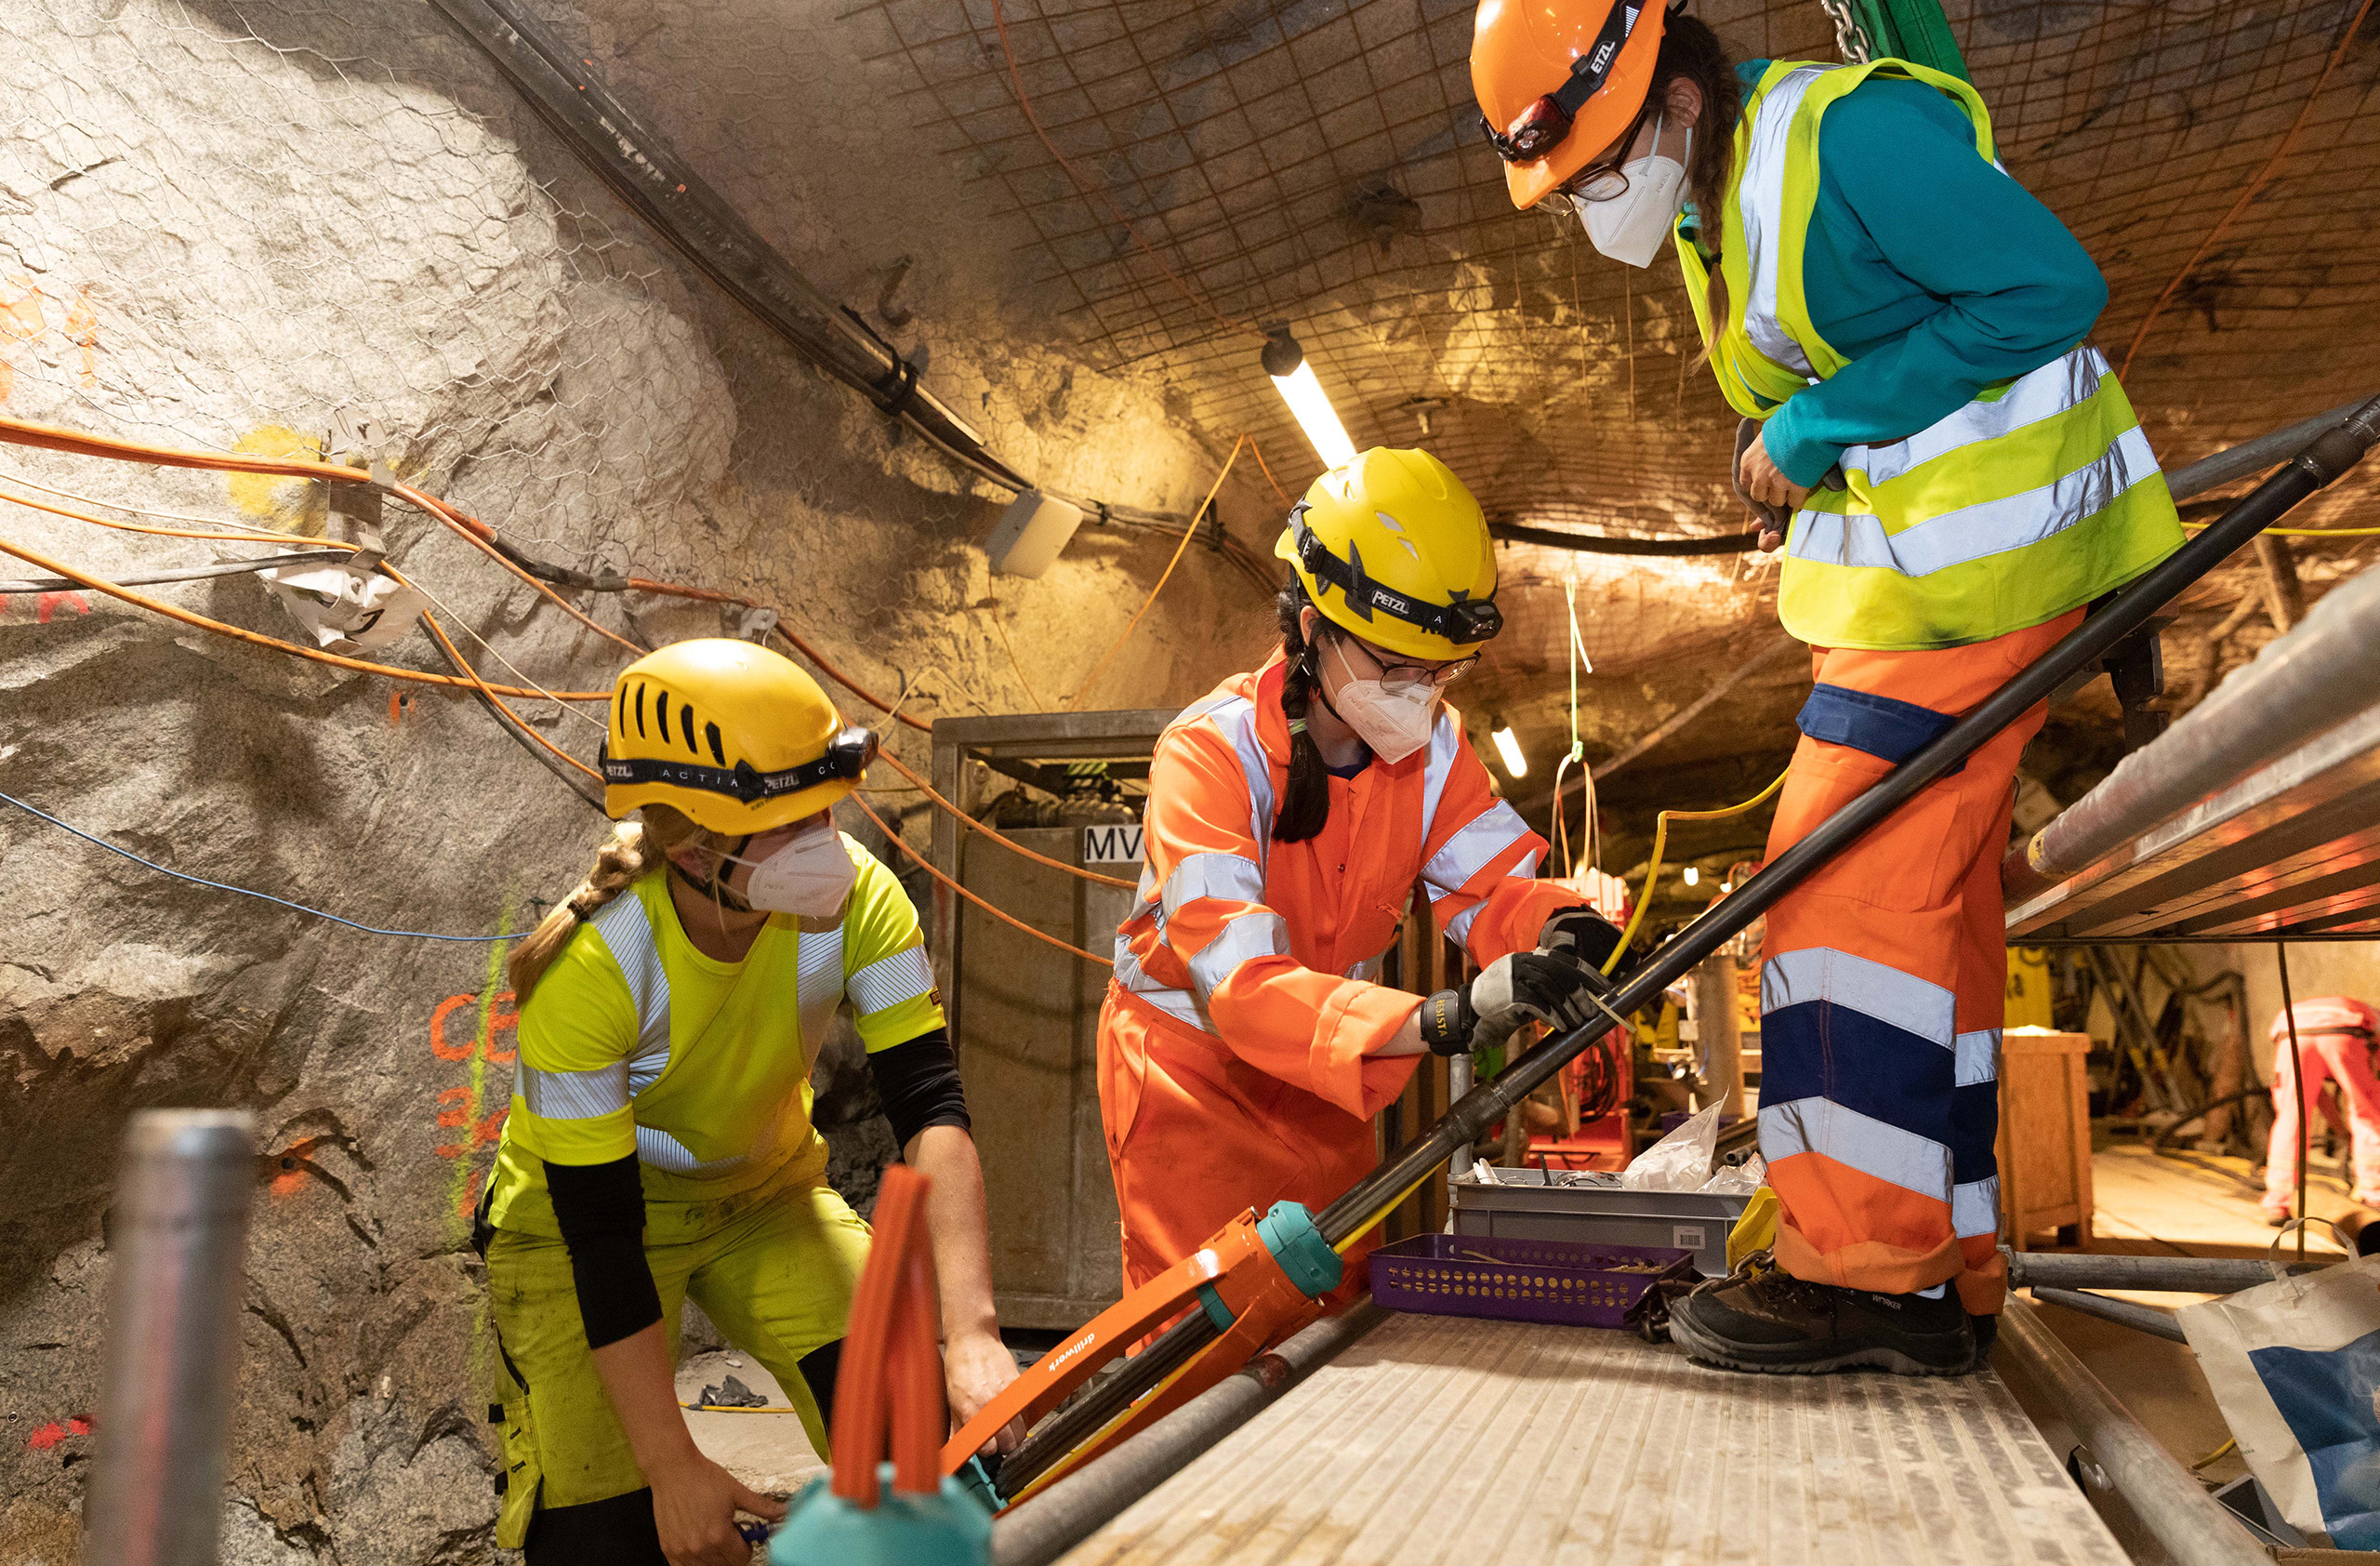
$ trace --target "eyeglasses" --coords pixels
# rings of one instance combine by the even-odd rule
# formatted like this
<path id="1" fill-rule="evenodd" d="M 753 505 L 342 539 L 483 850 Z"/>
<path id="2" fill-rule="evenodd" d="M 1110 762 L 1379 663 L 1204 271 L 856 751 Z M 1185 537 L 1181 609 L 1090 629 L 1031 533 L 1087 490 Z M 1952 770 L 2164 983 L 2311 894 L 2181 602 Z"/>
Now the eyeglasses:
<path id="1" fill-rule="evenodd" d="M 1477 656 L 1435 665 L 1390 660 L 1390 657 L 1355 636 L 1342 633 L 1339 639 L 1344 644 L 1360 650 L 1379 672 L 1378 678 L 1385 693 L 1402 695 L 1423 689 L 1443 690 L 1478 663 Z"/>
<path id="2" fill-rule="evenodd" d="M 1576 213 L 1579 204 L 1609 202 L 1625 194 L 1631 186 L 1624 166 L 1649 114 L 1655 119 L 1655 144 L 1658 148 L 1660 105 L 1649 101 L 1616 144 L 1608 159 L 1590 164 L 1539 203 L 1540 209 L 1558 214 Z"/>

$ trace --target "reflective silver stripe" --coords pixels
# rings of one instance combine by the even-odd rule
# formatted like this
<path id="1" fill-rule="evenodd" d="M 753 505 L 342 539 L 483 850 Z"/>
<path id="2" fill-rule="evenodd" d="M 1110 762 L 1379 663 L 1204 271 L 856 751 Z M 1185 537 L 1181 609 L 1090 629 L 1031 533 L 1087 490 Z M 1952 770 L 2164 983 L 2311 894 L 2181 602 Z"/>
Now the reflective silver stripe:
<path id="1" fill-rule="evenodd" d="M 1446 922 L 1445 934 L 1467 949 L 1469 931 L 1486 904 L 1484 898 Z"/>
<path id="2" fill-rule="evenodd" d="M 840 924 L 828 931 L 799 933 L 796 964 L 799 1019 L 806 1056 L 813 1060 L 832 1029 L 834 1016 L 844 997 L 842 929 Z"/>
<path id="3" fill-rule="evenodd" d="M 1792 558 L 1835 565 L 1884 568 L 1914 577 L 2037 543 L 2105 511 L 2133 486 L 2157 475 L 2159 468 L 2145 436 L 2136 425 L 2117 437 L 2098 458 L 2038 488 L 1965 506 L 1890 533 L 1877 517 L 1804 510 L 1796 513 L 1786 551 Z"/>
<path id="4" fill-rule="evenodd" d="M 1450 892 L 1461 890 L 1499 856 L 1530 834 L 1530 829 L 1507 802 L 1499 800 L 1451 836 L 1422 868 L 1422 878 L 1431 884 Z"/>
<path id="5" fill-rule="evenodd" d="M 640 1058 L 651 1054 L 666 1057 L 669 1047 L 670 991 L 652 928 L 640 896 L 631 889 L 614 896 L 588 920 L 611 953 L 627 984 L 638 1015 L 638 1048 L 630 1054 Z"/>
<path id="6" fill-rule="evenodd" d="M 1388 949 L 1393 949 L 1393 946 L 1373 956 L 1361 960 L 1351 965 L 1344 972 L 1345 978 L 1363 982 L 1376 982 Z"/>
<path id="7" fill-rule="evenodd" d="M 1955 998 L 1950 989 L 1873 961 L 1831 949 L 1811 948 L 1781 954 L 1762 964 L 1761 1003 L 1764 1015 L 1795 1005 L 1822 1000 L 1842 1005 L 1950 1049 L 1955 1046 Z"/>
<path id="8" fill-rule="evenodd" d="M 1893 445 L 1875 446 L 1855 445 L 1844 448 L 1839 463 L 1845 472 L 1863 471 L 1871 488 L 1891 482 L 1922 464 L 1968 445 L 1997 439 L 2065 412 L 2095 396 L 2109 366 L 2096 349 L 2084 344 L 2014 380 L 1997 399 L 1970 401 L 1924 431 Z"/>
<path id="9" fill-rule="evenodd" d="M 1825 72 L 1840 67 L 1806 66 L 1789 73 L 1764 98 L 1755 115 L 1745 155 L 1738 203 L 1752 284 L 1743 324 L 1753 345 L 1774 363 L 1808 378 L 1814 373 L 1801 347 L 1779 323 L 1778 277 L 1784 222 L 1784 189 L 1790 132 L 1806 91 Z"/>
<path id="10" fill-rule="evenodd" d="M 1949 1148 L 1821 1097 L 1813 1096 L 1762 1108 L 1759 1118 L 1761 1151 L 1770 1164 L 1804 1152 L 1817 1152 L 1841 1164 L 1920 1195 L 1948 1203 L 1951 1188 L 1951 1156 Z"/>
<path id="11" fill-rule="evenodd" d="M 1234 743 L 1250 790 L 1250 833 L 1260 871 L 1268 861 L 1273 824 L 1276 812 L 1271 779 L 1271 763 L 1259 737 L 1254 706 L 1244 698 L 1236 698 L 1237 706 L 1216 710 L 1214 721 Z"/>
<path id="12" fill-rule="evenodd" d="M 1255 909 L 1226 921 L 1216 936 L 1187 961 L 1193 996 L 1202 1006 L 1210 1002 L 1213 989 L 1247 961 L 1268 955 L 1287 955 L 1290 949 L 1285 920 L 1269 909 Z"/>
<path id="13" fill-rule="evenodd" d="M 844 989 L 862 1015 L 874 1013 L 932 992 L 934 979 L 922 945 L 897 951 L 850 975 Z"/>
<path id="14" fill-rule="evenodd" d="M 1186 855 L 1167 878 L 1158 898 L 1166 918 L 1176 916 L 1183 905 L 1209 896 L 1261 905 L 1264 895 L 1264 872 L 1255 863 L 1236 854 L 1212 851 Z"/>
<path id="15" fill-rule="evenodd" d="M 1963 1087 L 1992 1082 L 1997 1080 L 1997 1060 L 2002 1040 L 2001 1030 L 1995 1029 L 1960 1033 L 1955 1037 L 1955 1085 Z"/>
<path id="16" fill-rule="evenodd" d="M 636 1128 L 639 1161 L 675 1174 L 703 1177 L 728 1173 L 768 1152 L 774 1145 L 774 1135 L 764 1137 L 762 1144 L 749 1152 L 707 1161 L 699 1160 L 669 1133 L 640 1123 Z"/>
<path id="17" fill-rule="evenodd" d="M 1464 745 L 1461 730 L 1443 705 L 1434 725 L 1425 766 L 1422 809 L 1422 839 L 1426 842 L 1435 819 L 1445 785 L 1450 776 L 1456 756 Z"/>
<path id="18" fill-rule="evenodd" d="M 581 1071 L 549 1071 L 520 1064 L 516 1075 L 516 1089 L 531 1114 L 544 1120 L 567 1121 L 594 1119 L 629 1108 L 628 1064 L 624 1060 Z"/>
<path id="19" fill-rule="evenodd" d="M 1951 1188 L 1950 1201 L 1954 1236 L 1962 1239 L 1995 1235 L 1999 1227 L 1999 1181 L 1996 1175 L 1984 1180 L 1954 1185 Z"/>
<path id="20" fill-rule="evenodd" d="M 1157 885 L 1153 865 L 1144 858 L 1135 895 L 1137 904 L 1153 904 L 1156 900 Z"/>
<path id="21" fill-rule="evenodd" d="M 668 1065 L 668 1055 L 666 1047 L 658 1050 L 642 1049 L 627 1062 L 628 1073 L 627 1082 L 628 1094 L 632 1098 L 640 1095 L 658 1080 Z"/>

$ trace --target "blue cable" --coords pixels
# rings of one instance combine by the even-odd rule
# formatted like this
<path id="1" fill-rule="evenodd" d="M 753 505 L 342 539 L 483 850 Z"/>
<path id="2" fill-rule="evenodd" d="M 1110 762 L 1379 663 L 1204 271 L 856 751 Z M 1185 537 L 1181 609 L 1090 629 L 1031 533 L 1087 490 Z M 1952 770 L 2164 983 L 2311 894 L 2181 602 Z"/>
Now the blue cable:
<path id="1" fill-rule="evenodd" d="M 517 935 L 482 936 L 459 936 L 404 930 L 377 928 L 263 893 L 192 875 L 164 867 L 57 818 L 3 791 L 0 800 L 74 836 L 152 870 L 196 885 L 261 900 L 372 935 L 451 942 L 484 944 L 517 939 Z"/>

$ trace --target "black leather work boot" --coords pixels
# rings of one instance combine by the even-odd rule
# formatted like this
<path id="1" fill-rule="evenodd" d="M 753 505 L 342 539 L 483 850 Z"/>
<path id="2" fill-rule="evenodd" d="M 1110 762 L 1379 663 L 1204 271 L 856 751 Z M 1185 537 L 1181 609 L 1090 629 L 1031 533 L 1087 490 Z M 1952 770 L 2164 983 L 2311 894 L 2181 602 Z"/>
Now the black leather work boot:
<path id="1" fill-rule="evenodd" d="M 1964 1374 L 1977 1364 L 1976 1338 L 1957 1293 L 1947 1287 L 1940 1298 L 1881 1294 L 1802 1281 L 1785 1273 L 1763 1252 L 1726 1279 L 1711 1281 L 1672 1307 L 1670 1335 L 1699 1360 L 1739 1371 L 1781 1374 L 1815 1374 L 1863 1366 L 1912 1376 Z"/>

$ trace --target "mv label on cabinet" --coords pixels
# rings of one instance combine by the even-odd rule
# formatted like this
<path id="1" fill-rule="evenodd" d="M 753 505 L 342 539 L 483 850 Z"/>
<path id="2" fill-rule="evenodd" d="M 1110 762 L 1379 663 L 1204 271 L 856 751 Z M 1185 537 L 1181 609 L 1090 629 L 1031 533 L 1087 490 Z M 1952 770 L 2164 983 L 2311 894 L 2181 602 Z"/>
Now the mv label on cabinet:
<path id="1" fill-rule="evenodd" d="M 1142 862 L 1144 856 L 1144 829 L 1138 824 L 1129 825 L 1095 825 L 1083 827 L 1082 860 L 1085 865 Z"/>

